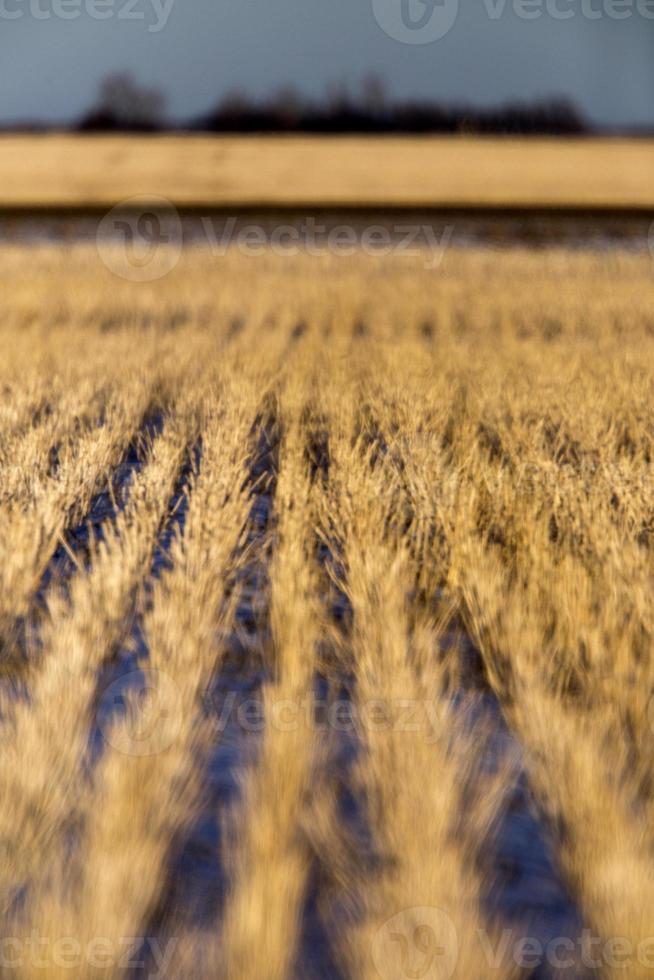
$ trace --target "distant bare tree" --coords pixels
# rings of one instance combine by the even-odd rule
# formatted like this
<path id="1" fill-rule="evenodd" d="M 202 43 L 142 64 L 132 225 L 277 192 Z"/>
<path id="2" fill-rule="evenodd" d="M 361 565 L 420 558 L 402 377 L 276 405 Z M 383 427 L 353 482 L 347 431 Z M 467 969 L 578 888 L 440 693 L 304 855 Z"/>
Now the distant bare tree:
<path id="1" fill-rule="evenodd" d="M 297 92 L 292 86 L 286 86 L 279 89 L 273 96 L 270 102 L 270 108 L 274 114 L 278 117 L 282 125 L 290 127 L 294 126 L 301 117 L 304 110 L 304 104 L 302 99 Z"/>
<path id="2" fill-rule="evenodd" d="M 327 110 L 333 114 L 341 113 L 345 109 L 349 108 L 352 103 L 352 97 L 346 80 L 342 79 L 328 84 L 326 98 L 326 104 Z"/>
<path id="3" fill-rule="evenodd" d="M 140 85 L 130 73 L 115 73 L 104 79 L 100 86 L 97 103 L 85 119 L 82 125 L 88 128 L 96 128 L 157 129 L 164 123 L 165 97 L 158 89 Z"/>
<path id="4" fill-rule="evenodd" d="M 254 110 L 253 102 L 247 93 L 239 89 L 229 90 L 219 104 L 218 111 L 226 117 L 241 117 Z"/>
<path id="5" fill-rule="evenodd" d="M 368 111 L 371 115 L 376 116 L 382 114 L 387 106 L 387 96 L 386 87 L 383 79 L 378 75 L 374 73 L 370 73 L 362 79 L 361 88 L 362 105 L 364 110 Z"/>

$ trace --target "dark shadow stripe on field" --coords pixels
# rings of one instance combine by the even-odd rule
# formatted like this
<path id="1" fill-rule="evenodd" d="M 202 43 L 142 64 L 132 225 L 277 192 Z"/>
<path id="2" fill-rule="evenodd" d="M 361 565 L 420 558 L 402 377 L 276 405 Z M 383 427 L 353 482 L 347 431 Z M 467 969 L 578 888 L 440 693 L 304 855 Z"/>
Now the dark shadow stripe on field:
<path id="1" fill-rule="evenodd" d="M 345 895 L 335 877 L 331 859 L 321 840 L 312 841 L 312 857 L 302 919 L 295 975 L 303 980 L 345 980 L 346 974 L 336 955 L 337 938 L 352 919 L 351 894 Z M 353 864 L 369 870 L 378 862 L 364 807 L 352 787 L 352 769 L 363 748 L 355 730 L 343 730 L 326 735 L 330 740 L 330 755 L 326 765 L 326 778 L 332 783 L 335 803 L 334 817 L 347 847 L 347 856 L 350 860 L 350 872 L 357 877 Z M 316 706 L 313 720 L 317 731 L 326 726 L 323 716 L 326 708 L 336 703 L 345 716 L 352 713 L 354 704 L 350 682 L 339 685 L 318 675 L 315 685 Z"/>
<path id="2" fill-rule="evenodd" d="M 500 704 L 487 677 L 483 658 L 459 619 L 454 619 L 434 656 L 454 650 L 459 669 L 448 697 L 453 708 L 473 729 L 490 734 L 485 764 L 493 772 L 504 758 L 517 758 L 519 769 L 514 786 L 501 812 L 495 832 L 477 858 L 481 879 L 487 887 L 482 896 L 484 910 L 490 922 L 510 930 L 512 943 L 528 936 L 545 947 L 554 939 L 577 941 L 584 927 L 582 916 L 558 869 L 546 824 L 534 801 L 522 762 L 524 749 L 506 721 Z M 410 488 L 405 479 L 405 465 L 392 422 L 388 432 L 384 432 L 372 410 L 364 402 L 359 411 L 357 435 L 372 467 L 380 464 L 390 468 L 401 489 L 398 530 L 404 535 L 411 534 L 413 519 Z M 557 971 L 545 962 L 528 973 L 533 980 L 566 979 L 580 980 L 585 973 Z M 430 613 L 438 617 L 440 597 L 416 594 L 411 601 L 424 603 Z M 434 526 L 432 543 L 441 547 L 446 542 Z M 446 431 L 441 448 L 447 452 L 455 445 Z M 487 451 L 499 452 L 498 448 L 485 431 Z M 458 401 L 466 399 L 465 390 L 455 395 Z M 449 462 L 453 467 L 457 463 L 453 457 Z"/>
<path id="3" fill-rule="evenodd" d="M 130 441 L 120 461 L 108 478 L 104 487 L 92 497 L 86 515 L 78 524 L 67 528 L 62 542 L 52 556 L 41 579 L 36 596 L 37 603 L 43 603 L 47 589 L 52 586 L 64 589 L 80 567 L 88 565 L 90 544 L 94 540 L 104 540 L 105 529 L 113 525 L 118 515 L 126 507 L 133 478 L 140 473 L 147 459 L 149 448 L 162 431 L 164 422 L 164 412 L 150 408 L 144 415 L 138 429 Z"/>
<path id="4" fill-rule="evenodd" d="M 90 722 L 87 751 L 82 761 L 81 780 L 90 780 L 105 745 L 103 732 L 108 730 L 112 716 L 125 707 L 124 697 L 128 689 L 137 690 L 140 676 L 137 631 L 141 628 L 142 614 L 135 616 L 133 608 L 126 616 L 123 639 L 97 673 L 96 695 Z M 147 460 L 150 444 L 163 429 L 164 417 L 157 412 L 156 416 L 148 415 L 132 441 L 119 468 L 114 471 L 114 479 L 120 479 L 120 493 L 101 492 L 106 495 L 112 509 L 106 520 L 114 522 L 120 509 L 125 506 L 130 483 L 135 473 L 139 472 Z M 149 578 L 155 576 L 171 545 L 176 529 L 182 530 L 186 512 L 186 489 L 192 473 L 198 464 L 199 442 L 188 448 L 185 464 L 181 468 L 160 529 L 154 549 Z M 65 831 L 63 843 L 67 861 L 73 860 L 84 831 L 83 823 L 76 818 Z M 19 915 L 29 898 L 29 885 L 18 888 L 12 902 L 12 914 Z M 77 566 L 73 563 L 70 576 L 77 572 Z M 71 785 L 71 791 L 79 789 Z"/>
<path id="5" fill-rule="evenodd" d="M 133 609 L 130 621 L 126 623 L 124 641 L 102 668 L 98 676 L 96 701 L 89 739 L 89 764 L 95 765 L 104 748 L 104 736 L 117 716 L 126 713 L 128 694 L 146 694 L 147 678 L 142 668 L 147 667 L 148 648 L 143 631 L 143 619 L 151 604 L 154 584 L 164 571 L 172 567 L 170 552 L 175 537 L 183 535 L 189 503 L 189 488 L 193 474 L 198 472 L 202 457 L 202 442 L 199 438 L 193 445 L 188 446 L 154 546 L 149 573 L 142 587 L 142 599 L 139 610 Z"/>
<path id="6" fill-rule="evenodd" d="M 519 760 L 520 770 L 508 802 L 500 816 L 499 827 L 490 848 L 484 855 L 482 872 L 492 872 L 489 889 L 484 899 L 489 918 L 511 931 L 512 943 L 526 936 L 545 947 L 554 939 L 570 940 L 580 949 L 578 941 L 584 927 L 583 918 L 557 867 L 553 847 L 543 819 L 531 793 L 526 772 Z M 491 767 L 507 753 L 521 761 L 525 751 L 505 720 L 500 704 L 487 679 L 482 656 L 461 625 L 455 622 L 445 640 L 446 647 L 457 649 L 463 683 L 460 696 L 466 700 L 472 693 L 476 701 L 474 723 L 491 732 L 489 750 Z M 587 975 L 578 966 L 571 972 L 543 962 L 528 973 L 532 980 L 579 979 Z"/>
<path id="7" fill-rule="evenodd" d="M 244 775 L 256 761 L 262 730 L 261 719 L 253 718 L 252 709 L 261 705 L 261 690 L 267 678 L 264 662 L 264 652 L 270 641 L 269 604 L 269 568 L 272 555 L 272 536 L 281 433 L 274 400 L 266 400 L 250 431 L 250 454 L 245 489 L 249 488 L 252 499 L 243 544 L 234 558 L 238 570 L 227 583 L 224 608 L 226 612 L 235 591 L 239 599 L 231 632 L 222 641 L 224 655 L 214 678 L 205 691 L 203 711 L 214 727 L 215 737 L 209 755 L 200 761 L 203 774 L 203 792 L 199 814 L 178 840 L 171 842 L 166 884 L 158 907 L 144 927 L 143 935 L 165 939 L 186 928 L 215 929 L 222 916 L 229 885 L 228 869 L 221 862 L 225 818 L 238 797 Z M 151 951 L 146 942 L 142 954 L 149 969 Z M 134 977 L 144 976 L 140 969 Z"/>
<path id="8" fill-rule="evenodd" d="M 378 860 L 364 807 L 353 787 L 352 770 L 364 746 L 355 727 L 347 723 L 354 713 L 353 693 L 356 682 L 352 664 L 344 661 L 341 650 L 347 647 L 353 624 L 352 605 L 345 589 L 346 569 L 342 556 L 343 547 L 333 526 L 315 538 L 315 557 L 322 574 L 322 601 L 328 621 L 337 633 L 337 650 L 326 636 L 317 651 L 320 668 L 315 677 L 313 723 L 317 739 L 324 739 L 328 747 L 328 757 L 319 776 L 330 783 L 334 793 L 335 818 L 346 858 L 350 864 L 367 869 L 374 867 Z M 314 840 L 307 827 L 312 857 L 302 918 L 295 974 L 303 980 L 341 980 L 345 977 L 342 964 L 338 961 L 335 948 L 339 934 L 351 917 L 350 895 L 345 895 L 334 874 L 333 857 L 320 837 Z M 307 454 L 313 480 L 327 484 L 330 464 L 328 431 L 321 425 L 308 431 Z M 333 707 L 337 706 L 342 725 L 332 725 Z M 354 868 L 349 867 L 354 877 L 359 877 Z"/>
<path id="9" fill-rule="evenodd" d="M 163 427 L 164 415 L 160 409 L 149 408 L 143 416 L 136 431 L 127 445 L 119 463 L 108 476 L 103 487 L 91 499 L 83 520 L 66 528 L 63 539 L 51 556 L 32 599 L 29 612 L 15 621 L 14 628 L 15 641 L 12 650 L 12 661 L 14 668 L 11 689 L 18 697 L 27 693 L 22 687 L 21 678 L 31 658 L 42 653 L 40 623 L 47 610 L 47 594 L 54 588 L 67 595 L 73 578 L 81 568 L 88 568 L 90 559 L 90 547 L 93 540 L 103 540 L 107 528 L 113 526 L 118 515 L 126 506 L 134 476 L 140 472 L 147 458 L 148 449 Z"/>

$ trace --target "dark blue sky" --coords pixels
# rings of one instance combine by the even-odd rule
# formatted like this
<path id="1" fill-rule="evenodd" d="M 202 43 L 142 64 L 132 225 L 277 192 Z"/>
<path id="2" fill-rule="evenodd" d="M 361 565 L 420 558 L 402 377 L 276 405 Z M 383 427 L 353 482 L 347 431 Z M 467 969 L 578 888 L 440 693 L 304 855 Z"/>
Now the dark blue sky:
<path id="1" fill-rule="evenodd" d="M 171 115 L 182 117 L 205 111 L 233 88 L 261 96 L 289 83 L 309 95 L 320 96 L 331 82 L 348 81 L 353 88 L 370 71 L 384 76 L 390 95 L 427 97 L 486 105 L 517 98 L 529 100 L 556 95 L 570 96 L 593 121 L 609 125 L 654 124 L 654 0 L 457 0 L 431 0 L 435 8 L 424 7 L 424 0 L 0 0 L 0 122 L 29 117 L 63 122 L 77 116 L 93 102 L 99 80 L 112 70 L 131 70 L 142 82 L 162 88 L 168 96 Z M 428 31 L 437 34 L 451 23 L 450 31 L 430 43 L 404 43 L 429 40 Z"/>

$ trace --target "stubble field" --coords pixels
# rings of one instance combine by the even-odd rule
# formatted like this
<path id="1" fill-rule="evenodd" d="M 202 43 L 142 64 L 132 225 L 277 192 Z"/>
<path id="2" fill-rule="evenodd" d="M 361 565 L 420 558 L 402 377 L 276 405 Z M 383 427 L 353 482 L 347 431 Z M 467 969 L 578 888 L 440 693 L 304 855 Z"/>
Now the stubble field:
<path id="1" fill-rule="evenodd" d="M 246 257 L 232 251 L 218 261 L 199 247 L 154 284 L 122 282 L 101 265 L 93 247 L 2 248 L 0 462 L 0 783 L 0 977 L 225 977 L 229 980 L 332 978 L 645 977 L 654 973 L 654 684 L 652 587 L 654 574 L 654 277 L 645 253 L 450 249 L 436 271 L 414 257 Z M 534 882 L 524 868 L 538 849 L 547 854 L 545 879 Z M 508 826 L 521 832 L 523 842 L 507 857 Z"/>

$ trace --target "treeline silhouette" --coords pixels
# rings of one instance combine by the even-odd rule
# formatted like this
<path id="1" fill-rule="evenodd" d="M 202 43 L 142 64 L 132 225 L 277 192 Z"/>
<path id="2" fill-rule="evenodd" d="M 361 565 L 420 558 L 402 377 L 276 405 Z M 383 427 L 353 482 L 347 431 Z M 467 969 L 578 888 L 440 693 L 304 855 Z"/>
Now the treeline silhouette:
<path id="1" fill-rule="evenodd" d="M 323 101 L 314 101 L 303 98 L 292 89 L 285 89 L 265 100 L 254 100 L 244 93 L 231 93 L 206 115 L 173 126 L 165 116 L 165 98 L 158 90 L 141 87 L 130 75 L 114 75 L 102 82 L 96 105 L 79 121 L 76 128 L 83 132 L 105 131 L 159 132 L 173 130 L 225 133 L 406 134 L 440 133 L 444 134 L 513 135 L 579 135 L 591 132 L 591 128 L 576 107 L 567 99 L 550 99 L 532 103 L 518 102 L 487 109 L 445 104 L 428 100 L 391 100 L 387 96 L 382 82 L 374 76 L 365 79 L 357 93 L 352 94 L 342 86 L 328 93 Z"/>
<path id="2" fill-rule="evenodd" d="M 214 132 L 299 132 L 332 134 L 361 133 L 415 134 L 438 133 L 448 134 L 465 133 L 477 134 L 572 135 L 586 133 L 587 127 L 581 116 L 572 105 L 564 101 L 555 100 L 532 104 L 512 104 L 490 109 L 475 109 L 464 106 L 451 106 L 425 102 L 408 102 L 394 104 L 380 111 L 372 111 L 363 105 L 352 103 L 337 107 L 307 106 L 292 114 L 274 105 L 251 105 L 239 110 L 220 108 L 198 122 L 195 127 Z"/>

